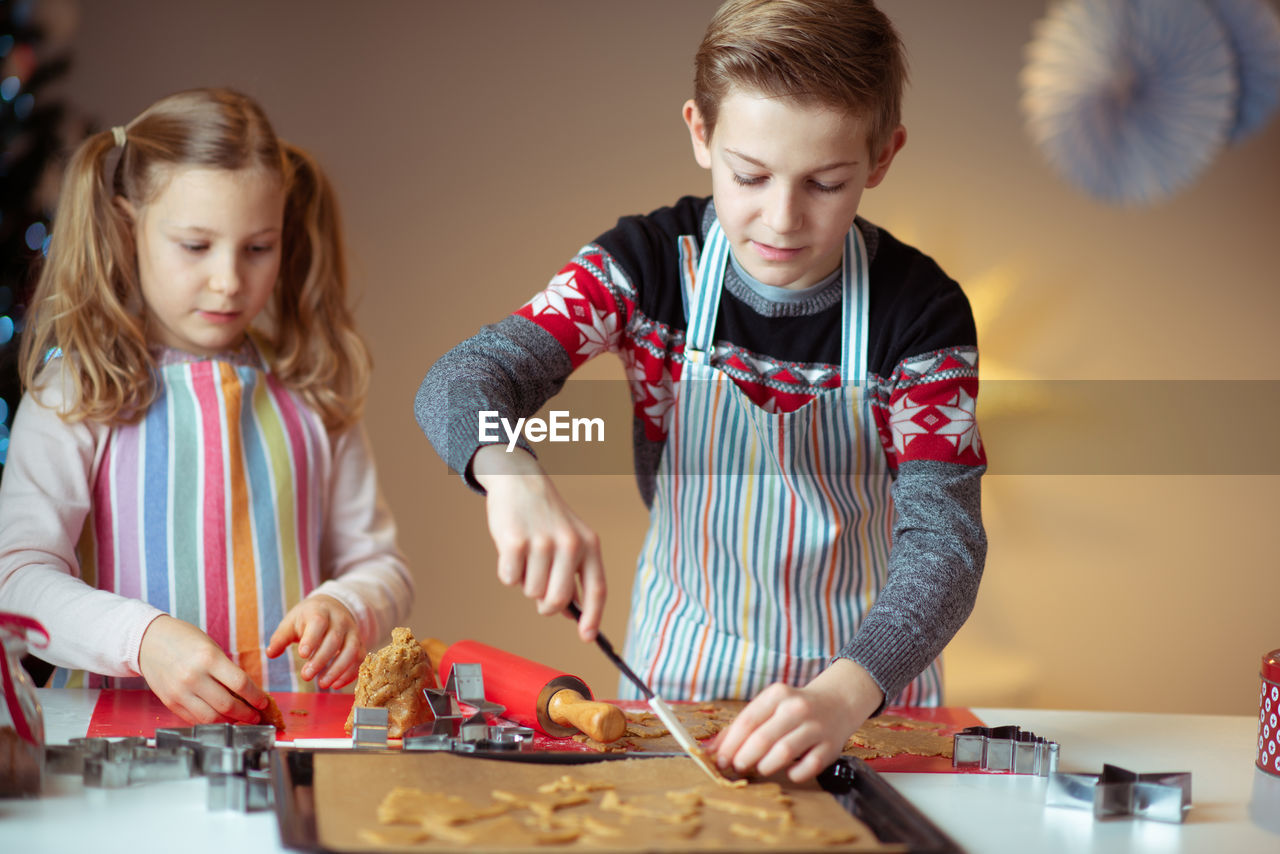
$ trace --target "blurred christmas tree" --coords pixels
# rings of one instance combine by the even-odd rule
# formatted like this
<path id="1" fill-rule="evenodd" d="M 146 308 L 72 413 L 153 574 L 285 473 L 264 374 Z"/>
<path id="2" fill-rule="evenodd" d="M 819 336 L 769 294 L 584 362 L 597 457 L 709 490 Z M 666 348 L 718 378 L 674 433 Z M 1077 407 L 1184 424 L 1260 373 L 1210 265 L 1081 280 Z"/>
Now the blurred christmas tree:
<path id="1" fill-rule="evenodd" d="M 64 51 L 52 47 L 44 26 L 47 17 L 36 14 L 36 0 L 0 0 L 0 477 L 8 450 L 9 430 L 21 394 L 17 370 L 17 353 L 25 306 L 34 283 L 35 263 L 46 251 L 56 192 L 49 192 L 62 144 L 63 107 L 49 92 L 71 65 Z"/>

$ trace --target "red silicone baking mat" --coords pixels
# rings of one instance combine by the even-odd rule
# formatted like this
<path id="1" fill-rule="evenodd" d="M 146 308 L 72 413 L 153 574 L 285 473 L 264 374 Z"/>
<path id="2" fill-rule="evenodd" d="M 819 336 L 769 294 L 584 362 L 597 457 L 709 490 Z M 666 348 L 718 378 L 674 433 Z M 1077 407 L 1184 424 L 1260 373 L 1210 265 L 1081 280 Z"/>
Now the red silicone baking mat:
<path id="1" fill-rule="evenodd" d="M 87 733 L 91 737 L 152 736 L 157 728 L 187 726 L 185 722 L 168 710 L 152 692 L 143 690 L 101 690 Z M 287 728 L 277 739 L 287 741 L 299 738 L 342 738 L 347 736 L 344 725 L 352 704 L 352 695 L 348 693 L 304 693 L 272 692 L 284 715 Z M 967 707 L 920 708 L 889 707 L 886 714 L 917 720 L 945 724 L 940 734 L 949 735 L 965 727 L 983 724 Z M 882 772 L 954 772 L 949 758 L 925 757 L 901 754 L 893 757 L 868 760 L 869 765 Z M 553 738 L 539 734 L 534 739 L 534 750 L 592 752 L 590 748 L 570 738 Z M 624 709 L 642 709 L 647 707 L 640 701 L 615 701 Z"/>
<path id="2" fill-rule="evenodd" d="M 942 707 L 932 708 L 910 707 L 887 707 L 884 714 L 922 721 L 945 724 L 944 728 L 936 731 L 948 737 L 966 727 L 983 725 L 983 721 L 979 720 L 967 707 Z M 955 773 L 961 770 L 953 768 L 949 757 L 924 757 L 907 754 L 900 754 L 896 756 L 867 760 L 867 764 L 879 772 L 910 772 Z"/>
<path id="3" fill-rule="evenodd" d="M 100 692 L 87 732 L 88 737 L 152 736 L 157 728 L 189 726 L 166 706 L 149 690 L 115 690 L 105 689 Z M 352 693 L 305 693 L 271 692 L 284 715 L 287 730 L 277 736 L 278 740 L 291 740 L 297 738 L 337 738 L 347 736 L 343 727 L 352 704 Z"/>

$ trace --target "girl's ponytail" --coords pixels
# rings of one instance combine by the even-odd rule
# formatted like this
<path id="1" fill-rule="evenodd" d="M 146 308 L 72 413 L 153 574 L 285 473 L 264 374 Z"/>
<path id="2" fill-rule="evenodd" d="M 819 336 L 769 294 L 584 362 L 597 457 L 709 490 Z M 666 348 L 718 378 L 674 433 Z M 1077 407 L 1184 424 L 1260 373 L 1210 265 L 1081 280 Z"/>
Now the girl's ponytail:
<path id="1" fill-rule="evenodd" d="M 276 339 L 274 370 L 286 384 L 300 393 L 320 414 L 329 430 L 338 432 L 349 427 L 359 419 L 368 387 L 372 364 L 367 347 L 357 331 L 347 299 L 347 275 L 339 209 L 336 196 L 326 176 L 306 151 L 283 142 L 287 193 L 282 241 L 284 249 L 275 301 Z"/>
<path id="2" fill-rule="evenodd" d="M 248 96 L 226 89 L 198 89 L 175 93 L 156 102 L 124 128 L 96 133 L 79 146 L 67 168 L 50 246 L 29 310 L 20 354 L 23 383 L 33 389 L 50 352 L 61 348 L 63 373 L 69 382 L 63 418 L 113 423 L 137 421 L 158 393 L 155 365 L 147 344 L 145 311 L 139 287 L 133 223 L 118 197 L 139 209 L 152 199 L 173 169 L 189 166 L 231 170 L 261 168 L 280 178 L 287 192 L 280 277 L 273 300 L 274 329 L 264 331 L 274 338 L 273 371 L 320 413 L 327 428 L 338 433 L 359 419 L 372 371 L 368 351 L 357 332 L 347 301 L 347 279 L 338 205 L 328 180 L 307 153 L 278 139 L 260 106 Z M 107 165 L 117 147 L 121 155 L 108 180 Z"/>
<path id="3" fill-rule="evenodd" d="M 70 421 L 133 419 L 140 416 L 155 395 L 154 382 L 138 382 L 139 377 L 150 378 L 150 359 L 136 304 L 136 263 L 132 228 L 126 213 L 116 205 L 114 189 L 106 177 L 106 162 L 117 145 L 117 133 L 109 130 L 89 136 L 76 150 L 64 174 L 53 234 L 29 308 L 20 349 L 20 375 L 26 388 L 40 389 L 36 379 L 52 351 L 60 349 L 70 369 L 66 374 L 72 383 L 62 414 Z"/>

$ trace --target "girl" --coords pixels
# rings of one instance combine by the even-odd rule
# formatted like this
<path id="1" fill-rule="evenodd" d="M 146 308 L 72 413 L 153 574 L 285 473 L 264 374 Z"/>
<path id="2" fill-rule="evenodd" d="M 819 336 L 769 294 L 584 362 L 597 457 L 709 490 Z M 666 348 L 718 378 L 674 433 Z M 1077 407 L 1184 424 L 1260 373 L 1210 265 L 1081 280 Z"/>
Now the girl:
<path id="1" fill-rule="evenodd" d="M 170 709 L 189 721 L 257 721 L 268 690 L 298 690 L 303 681 L 334 689 L 353 681 L 366 650 L 407 615 L 414 584 L 396 547 L 394 522 L 379 497 L 371 453 L 359 420 L 371 364 L 346 302 L 347 286 L 336 199 L 325 177 L 307 153 L 277 138 L 261 108 L 244 94 L 207 88 L 164 97 L 127 125 L 91 136 L 69 162 L 49 254 L 32 300 L 20 358 L 24 388 L 0 493 L 0 610 L 27 613 L 45 624 L 51 639 L 43 656 L 57 666 L 52 686 L 150 687 Z M 298 656 L 279 657 L 295 641 Z"/>

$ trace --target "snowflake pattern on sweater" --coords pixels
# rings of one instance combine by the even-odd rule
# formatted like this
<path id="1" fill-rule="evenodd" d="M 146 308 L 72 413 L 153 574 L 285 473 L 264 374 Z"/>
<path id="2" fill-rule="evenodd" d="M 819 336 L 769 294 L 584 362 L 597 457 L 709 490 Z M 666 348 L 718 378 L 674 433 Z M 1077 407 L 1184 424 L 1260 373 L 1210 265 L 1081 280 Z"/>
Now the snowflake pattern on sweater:
<path id="1" fill-rule="evenodd" d="M 684 331 L 647 317 L 638 308 L 635 290 L 621 267 L 598 245 L 588 244 L 537 295 L 516 312 L 553 336 L 568 354 L 573 369 L 605 351 L 620 355 L 630 384 L 635 416 L 642 422 L 647 440 L 664 441 L 683 364 Z M 985 466 L 986 459 L 976 420 L 978 357 L 976 348 L 959 345 L 902 359 L 889 377 L 867 376 L 878 433 L 891 469 L 907 460 L 922 459 Z M 842 381 L 838 365 L 790 362 L 750 351 L 729 342 L 716 341 L 710 362 L 726 374 L 756 405 L 773 414 L 796 411 L 826 389 L 838 387 Z"/>

